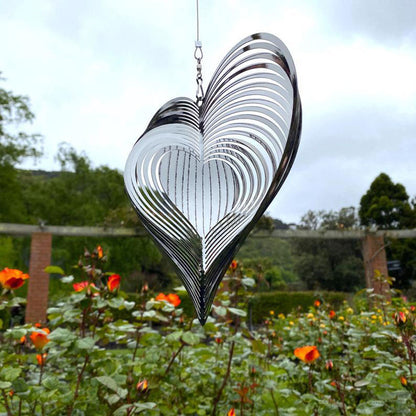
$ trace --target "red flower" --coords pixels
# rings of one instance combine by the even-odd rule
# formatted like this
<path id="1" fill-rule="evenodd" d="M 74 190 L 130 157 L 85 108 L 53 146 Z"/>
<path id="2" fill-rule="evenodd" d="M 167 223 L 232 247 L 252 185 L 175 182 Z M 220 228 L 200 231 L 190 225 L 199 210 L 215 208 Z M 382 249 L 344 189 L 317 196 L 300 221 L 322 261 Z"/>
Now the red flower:
<path id="1" fill-rule="evenodd" d="M 332 319 L 336 316 L 336 312 L 333 310 L 332 309 L 329 313 L 329 318 Z"/>
<path id="2" fill-rule="evenodd" d="M 49 342 L 48 335 L 51 331 L 47 328 L 41 328 L 42 332 L 33 332 L 30 336 L 30 338 L 36 349 L 41 349 Z"/>
<path id="3" fill-rule="evenodd" d="M 315 300 L 314 305 L 315 307 L 319 307 L 321 304 L 322 303 L 318 300 Z"/>
<path id="4" fill-rule="evenodd" d="M 155 299 L 157 301 L 165 301 L 171 304 L 176 307 L 181 303 L 181 301 L 178 295 L 174 294 L 169 294 L 166 296 L 165 294 L 161 293 L 159 293 Z"/>
<path id="5" fill-rule="evenodd" d="M 301 360 L 306 363 L 311 363 L 315 361 L 316 359 L 320 357 L 320 354 L 316 346 L 303 346 L 305 347 L 296 348 L 294 351 L 294 355 Z"/>
<path id="6" fill-rule="evenodd" d="M 13 290 L 19 288 L 23 285 L 25 280 L 29 278 L 29 274 L 24 274 L 21 270 L 5 268 L 0 273 L 0 282 L 2 286 L 6 289 Z"/>
<path id="7" fill-rule="evenodd" d="M 234 408 L 231 408 L 227 414 L 227 416 L 236 416 L 236 414 Z"/>
<path id="8" fill-rule="evenodd" d="M 238 265 L 237 261 L 235 260 L 233 260 L 230 265 L 230 267 L 233 271 L 237 269 Z"/>
<path id="9" fill-rule="evenodd" d="M 121 279 L 120 275 L 116 274 L 112 274 L 114 275 L 109 276 L 107 284 L 109 290 L 112 292 L 117 289 L 119 288 Z"/>
<path id="10" fill-rule="evenodd" d="M 40 366 L 43 366 L 44 365 L 46 361 L 47 353 L 42 353 L 44 354 L 37 354 L 36 357 L 37 361 Z"/>

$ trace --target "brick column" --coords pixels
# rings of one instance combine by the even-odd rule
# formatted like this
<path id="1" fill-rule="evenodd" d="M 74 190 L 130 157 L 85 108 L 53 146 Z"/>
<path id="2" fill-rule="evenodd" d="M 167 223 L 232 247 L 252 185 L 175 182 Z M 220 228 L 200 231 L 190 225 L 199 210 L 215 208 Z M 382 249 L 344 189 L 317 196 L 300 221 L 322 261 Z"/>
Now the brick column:
<path id="1" fill-rule="evenodd" d="M 49 274 L 42 271 L 51 263 L 52 238 L 52 234 L 40 232 L 32 234 L 29 270 L 30 279 L 29 280 L 25 321 L 27 323 L 46 322 L 46 312 L 48 304 Z"/>
<path id="2" fill-rule="evenodd" d="M 365 272 L 366 286 L 368 288 L 374 288 L 374 293 L 379 294 L 388 294 L 389 285 L 375 279 L 377 271 L 386 279 L 388 276 L 388 272 L 385 248 L 384 237 L 368 234 L 363 240 L 363 252 Z"/>

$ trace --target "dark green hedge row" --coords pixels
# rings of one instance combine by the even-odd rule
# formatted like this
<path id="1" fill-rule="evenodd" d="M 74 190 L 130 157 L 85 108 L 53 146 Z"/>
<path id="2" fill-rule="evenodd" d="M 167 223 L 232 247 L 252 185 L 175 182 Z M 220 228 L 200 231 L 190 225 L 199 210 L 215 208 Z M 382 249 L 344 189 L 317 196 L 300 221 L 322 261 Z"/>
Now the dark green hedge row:
<path id="1" fill-rule="evenodd" d="M 300 292 L 275 291 L 271 292 L 260 292 L 254 295 L 249 302 L 248 313 L 251 314 L 251 321 L 253 324 L 260 323 L 270 315 L 270 311 L 274 311 L 276 317 L 280 313 L 287 314 L 295 310 L 307 311 L 310 306 L 312 306 L 317 299 L 326 304 L 330 304 L 333 309 L 337 309 L 342 305 L 344 301 L 349 300 L 350 294 L 339 292 L 322 292 L 306 291 Z M 188 317 L 195 316 L 193 305 L 189 296 L 185 294 L 180 296 L 181 302 L 180 306 Z M 138 301 L 138 295 L 130 293 L 128 299 Z M 116 314 L 118 318 L 125 318 L 123 310 Z"/>
<path id="2" fill-rule="evenodd" d="M 302 311 L 307 311 L 309 307 L 313 305 L 316 300 L 320 300 L 321 302 L 330 304 L 332 308 L 336 309 L 340 307 L 344 301 L 348 300 L 348 294 L 341 292 L 316 292 L 312 291 L 294 292 L 274 291 L 276 292 L 266 292 L 258 293 L 250 300 L 249 307 L 249 311 L 251 308 L 251 319 L 253 323 L 259 323 L 267 317 L 270 316 L 270 311 L 274 311 L 276 317 L 280 313 L 286 314 L 298 309 Z"/>
<path id="3" fill-rule="evenodd" d="M 260 292 L 254 295 L 249 302 L 249 311 L 251 315 L 251 323 L 261 323 L 265 318 L 269 316 L 271 310 L 275 311 L 275 317 L 280 313 L 287 314 L 295 310 L 299 309 L 306 312 L 310 306 L 312 306 L 317 299 L 324 303 L 330 304 L 332 308 L 337 309 L 342 306 L 343 302 L 350 300 L 351 294 L 340 292 L 325 292 L 305 291 L 299 292 L 277 291 L 271 292 Z M 180 307 L 184 309 L 184 313 L 188 316 L 192 316 L 195 314 L 191 299 L 186 295 L 181 295 L 181 303 Z"/>

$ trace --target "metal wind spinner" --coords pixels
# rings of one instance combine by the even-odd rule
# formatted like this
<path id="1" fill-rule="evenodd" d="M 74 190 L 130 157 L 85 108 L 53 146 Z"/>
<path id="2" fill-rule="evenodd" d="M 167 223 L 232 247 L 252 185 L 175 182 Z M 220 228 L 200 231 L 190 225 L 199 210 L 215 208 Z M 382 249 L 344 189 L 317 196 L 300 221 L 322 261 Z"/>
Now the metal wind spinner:
<path id="1" fill-rule="evenodd" d="M 198 318 L 202 325 L 206 322 L 217 288 L 231 261 L 242 243 L 278 192 L 290 170 L 298 148 L 301 129 L 301 106 L 294 63 L 287 48 L 280 39 L 268 33 L 258 33 L 243 39 L 227 54 L 216 70 L 204 97 L 201 86 L 200 63 L 201 56 L 197 58 L 199 87 L 196 101 L 183 97 L 173 99 L 160 108 L 134 146 L 127 160 L 124 176 L 126 189 L 133 205 L 144 226 L 161 249 L 175 264 L 178 274 L 192 299 Z"/>

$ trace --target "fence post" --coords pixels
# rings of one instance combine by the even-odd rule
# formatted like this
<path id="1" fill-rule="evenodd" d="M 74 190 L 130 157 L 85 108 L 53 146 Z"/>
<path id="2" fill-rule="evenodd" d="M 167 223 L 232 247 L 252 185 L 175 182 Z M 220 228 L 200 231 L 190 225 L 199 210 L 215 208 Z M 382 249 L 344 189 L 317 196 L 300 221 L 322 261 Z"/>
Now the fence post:
<path id="1" fill-rule="evenodd" d="M 26 310 L 25 319 L 26 323 L 45 322 L 47 314 L 49 283 L 49 274 L 42 271 L 51 263 L 52 238 L 52 234 L 45 232 L 36 232 L 31 235 L 31 245 L 29 271 L 30 278 L 28 282 L 28 289 Z"/>
<path id="2" fill-rule="evenodd" d="M 374 288 L 374 293 L 389 297 L 389 285 L 384 281 L 380 281 L 375 278 L 377 269 L 384 278 L 388 277 L 387 259 L 386 257 L 384 236 L 380 235 L 368 234 L 363 238 L 363 252 L 365 272 L 366 288 Z"/>

